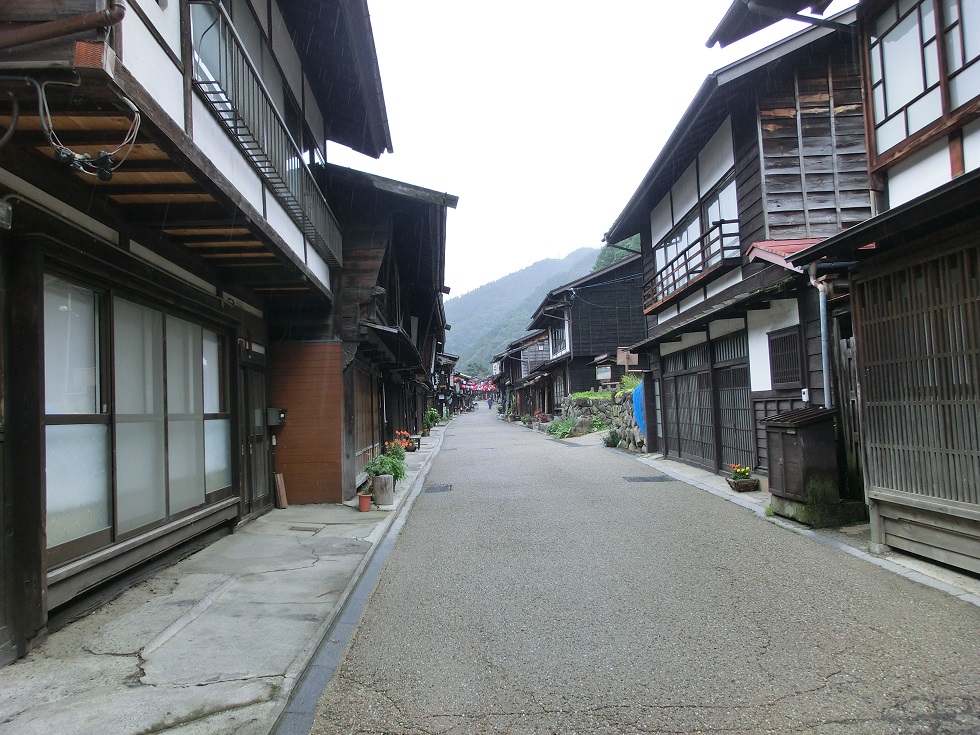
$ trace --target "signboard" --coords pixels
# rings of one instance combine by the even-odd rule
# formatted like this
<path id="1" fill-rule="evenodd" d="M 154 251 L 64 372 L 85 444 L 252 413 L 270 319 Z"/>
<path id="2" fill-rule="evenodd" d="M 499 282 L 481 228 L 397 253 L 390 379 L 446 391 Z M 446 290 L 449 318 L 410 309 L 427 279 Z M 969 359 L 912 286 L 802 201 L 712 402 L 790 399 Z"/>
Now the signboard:
<path id="1" fill-rule="evenodd" d="M 609 365 L 596 366 L 596 379 L 600 382 L 610 382 L 612 378 L 612 367 Z"/>

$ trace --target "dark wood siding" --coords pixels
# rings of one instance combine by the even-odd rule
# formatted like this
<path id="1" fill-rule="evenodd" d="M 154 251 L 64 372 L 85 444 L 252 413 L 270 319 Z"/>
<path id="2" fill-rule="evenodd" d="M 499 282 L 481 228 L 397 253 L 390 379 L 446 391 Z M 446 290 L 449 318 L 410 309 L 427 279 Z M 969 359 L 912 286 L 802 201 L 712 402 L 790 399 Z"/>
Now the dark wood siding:
<path id="1" fill-rule="evenodd" d="M 795 239 L 832 236 L 847 227 L 870 217 L 872 212 L 867 175 L 867 156 L 863 125 L 859 67 L 848 45 L 838 45 L 838 53 L 816 55 L 809 64 L 798 66 L 793 75 L 759 96 L 759 127 L 761 143 L 765 210 L 768 227 L 768 239 Z"/>

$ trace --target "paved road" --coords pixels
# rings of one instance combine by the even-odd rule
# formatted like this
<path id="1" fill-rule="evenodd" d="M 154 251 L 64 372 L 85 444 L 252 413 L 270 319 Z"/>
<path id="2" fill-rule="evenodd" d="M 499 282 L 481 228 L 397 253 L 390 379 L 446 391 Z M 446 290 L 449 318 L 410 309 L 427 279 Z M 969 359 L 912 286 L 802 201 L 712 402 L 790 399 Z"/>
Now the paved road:
<path id="1" fill-rule="evenodd" d="M 664 476 L 624 454 L 586 439 L 560 443 L 523 427 L 498 422 L 486 408 L 453 421 L 426 485 L 450 485 L 452 490 L 419 495 L 341 666 L 320 699 L 313 734 L 349 733 L 809 733 L 980 733 L 980 609 L 794 534 L 717 497 Z M 626 482 L 626 478 L 649 476 L 654 482 Z"/>

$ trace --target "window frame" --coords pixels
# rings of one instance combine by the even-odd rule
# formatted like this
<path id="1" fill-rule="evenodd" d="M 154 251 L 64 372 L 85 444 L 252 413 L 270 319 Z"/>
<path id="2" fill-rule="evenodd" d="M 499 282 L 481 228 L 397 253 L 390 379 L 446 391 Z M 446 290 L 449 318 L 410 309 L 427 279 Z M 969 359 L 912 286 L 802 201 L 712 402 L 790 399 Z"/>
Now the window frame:
<path id="1" fill-rule="evenodd" d="M 898 0 L 889 3 L 874 5 L 874 13 L 866 16 L 862 43 L 864 57 L 866 124 L 870 170 L 875 174 L 901 161 L 944 136 L 953 133 L 980 113 L 980 92 L 954 108 L 951 101 L 951 81 L 967 72 L 980 73 L 980 50 L 972 59 L 965 59 L 960 68 L 950 71 L 947 49 L 947 37 L 955 33 L 962 53 L 965 53 L 962 7 L 966 0 L 917 0 L 901 15 Z M 880 96 L 886 106 L 885 91 L 887 73 L 882 52 L 882 39 L 913 14 L 917 16 L 918 44 L 923 90 L 895 110 L 886 110 L 880 119 L 876 99 Z M 910 132 L 909 109 L 937 90 L 939 91 L 940 113 L 938 117 Z M 892 145 L 879 151 L 879 129 L 902 118 L 904 134 Z M 939 78 L 930 85 L 927 78 L 925 47 L 935 43 Z M 929 37 L 923 43 L 922 8 L 930 5 L 933 28 Z M 944 2 L 954 2 L 957 8 L 957 20 L 948 23 L 944 20 Z M 895 18 L 880 37 L 876 36 L 878 22 L 887 13 L 894 13 Z M 881 70 L 881 79 L 875 80 L 875 66 Z"/>
<path id="2" fill-rule="evenodd" d="M 768 357 L 771 387 L 774 390 L 800 390 L 808 385 L 807 376 L 807 369 L 804 351 L 805 342 L 799 324 L 790 327 L 774 330 L 767 333 L 767 339 Z M 795 337 L 795 348 L 792 352 L 796 359 L 798 381 L 777 381 L 776 366 L 773 359 L 774 354 L 773 342 L 790 336 Z M 790 355 L 790 351 L 782 351 L 781 354 Z"/>
<path id="3" fill-rule="evenodd" d="M 233 361 L 229 351 L 232 341 L 229 326 L 217 324 L 196 313 L 177 310 L 120 288 L 97 284 L 62 270 L 53 265 L 44 269 L 45 282 L 48 276 L 96 294 L 97 356 L 96 376 L 99 382 L 98 413 L 50 413 L 44 409 L 45 430 L 48 426 L 77 425 L 99 425 L 107 427 L 107 454 L 109 527 L 47 548 L 47 565 L 49 569 L 130 539 L 152 529 L 181 519 L 234 494 L 236 472 L 234 447 L 235 429 L 231 399 Z M 163 479 L 165 512 L 162 518 L 124 531 L 119 531 L 117 437 L 121 425 L 117 419 L 118 408 L 115 390 L 115 350 L 116 332 L 113 319 L 114 305 L 117 298 L 160 314 L 163 325 L 171 316 L 199 327 L 202 337 L 206 331 L 216 335 L 220 365 L 218 369 L 220 404 L 218 413 L 206 413 L 202 404 L 202 420 L 216 419 L 229 421 L 229 441 L 227 461 L 229 470 L 229 484 L 208 493 L 205 472 L 203 503 L 177 512 L 171 512 L 169 466 L 169 427 L 167 423 L 167 403 L 168 389 L 166 377 L 167 347 L 167 331 L 164 325 L 160 368 L 164 373 L 162 390 L 164 437 L 164 475 Z M 42 384 L 46 390 L 45 355 L 40 367 Z M 206 441 L 203 449 L 206 457 L 207 446 Z"/>

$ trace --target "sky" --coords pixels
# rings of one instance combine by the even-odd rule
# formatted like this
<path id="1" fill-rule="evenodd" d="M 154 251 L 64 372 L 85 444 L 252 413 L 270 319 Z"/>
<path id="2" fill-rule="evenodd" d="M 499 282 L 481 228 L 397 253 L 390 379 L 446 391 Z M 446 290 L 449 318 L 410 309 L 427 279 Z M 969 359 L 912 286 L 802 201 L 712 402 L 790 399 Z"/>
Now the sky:
<path id="1" fill-rule="evenodd" d="M 562 257 L 580 247 L 601 247 L 603 236 L 624 208 L 708 73 L 805 27 L 789 20 L 724 49 L 704 45 L 733 0 L 603 0 L 368 0 L 394 151 L 374 160 L 336 144 L 328 144 L 327 161 L 459 197 L 458 207 L 448 213 L 445 281 L 453 298 L 545 258 Z M 855 5 L 855 0 L 835 0 L 828 14 Z"/>

